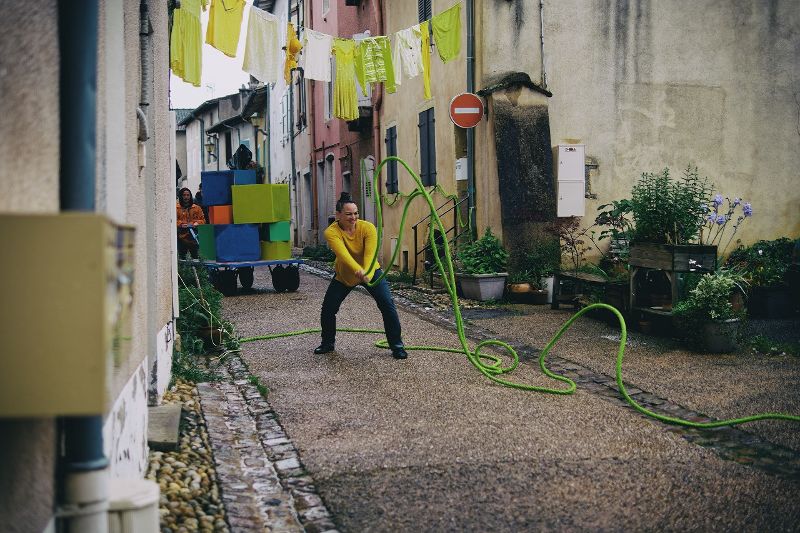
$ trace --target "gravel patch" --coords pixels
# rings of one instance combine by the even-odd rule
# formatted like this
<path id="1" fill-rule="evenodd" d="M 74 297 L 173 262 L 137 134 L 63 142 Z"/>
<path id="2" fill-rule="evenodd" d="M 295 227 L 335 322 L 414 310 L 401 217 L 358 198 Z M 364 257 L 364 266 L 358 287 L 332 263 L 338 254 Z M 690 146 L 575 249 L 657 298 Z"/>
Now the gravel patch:
<path id="1" fill-rule="evenodd" d="M 182 533 L 196 531 L 207 533 L 229 531 L 225 511 L 217 484 L 212 453 L 204 421 L 201 413 L 196 387 L 187 383 L 178 383 L 164 394 L 164 403 L 181 403 L 184 413 L 181 428 L 179 449 L 173 452 L 151 451 L 147 478 L 156 481 L 160 488 L 160 529 L 162 533 Z"/>

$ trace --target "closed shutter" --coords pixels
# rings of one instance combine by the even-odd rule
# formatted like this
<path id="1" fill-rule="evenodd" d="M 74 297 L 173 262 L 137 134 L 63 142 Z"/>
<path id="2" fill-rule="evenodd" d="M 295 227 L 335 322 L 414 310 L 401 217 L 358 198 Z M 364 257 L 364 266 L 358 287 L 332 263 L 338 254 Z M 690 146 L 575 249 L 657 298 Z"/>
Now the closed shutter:
<path id="1" fill-rule="evenodd" d="M 435 136 L 435 126 L 434 107 L 419 113 L 420 149 L 421 171 L 420 175 L 423 185 L 428 186 L 432 186 L 436 184 L 436 159 Z"/>
<path id="2" fill-rule="evenodd" d="M 428 161 L 428 119 L 427 110 L 419 113 L 419 121 L 418 125 L 419 129 L 420 155 L 420 177 L 423 185 L 427 185 L 428 175 Z"/>
<path id="3" fill-rule="evenodd" d="M 422 22 L 431 18 L 432 14 L 432 0 L 418 0 L 418 12 L 419 22 Z"/>
<path id="4" fill-rule="evenodd" d="M 398 192 L 398 180 L 397 161 L 393 160 L 387 163 L 387 182 L 386 180 L 387 193 L 393 194 Z M 385 141 L 386 145 L 386 150 L 387 156 L 397 156 L 397 148 L 396 141 L 397 137 L 396 126 L 393 126 L 387 129 Z"/>
<path id="5" fill-rule="evenodd" d="M 435 123 L 434 108 L 427 109 L 428 117 L 428 142 L 429 146 L 428 151 L 428 182 L 425 184 L 431 186 L 436 185 L 437 181 L 436 160 L 435 129 Z"/>

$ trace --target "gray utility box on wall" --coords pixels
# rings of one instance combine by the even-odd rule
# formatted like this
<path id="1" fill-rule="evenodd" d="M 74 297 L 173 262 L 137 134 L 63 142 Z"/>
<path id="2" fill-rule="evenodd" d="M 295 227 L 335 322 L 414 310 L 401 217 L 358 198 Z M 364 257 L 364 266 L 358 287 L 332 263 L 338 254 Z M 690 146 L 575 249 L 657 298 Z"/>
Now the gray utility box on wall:
<path id="1" fill-rule="evenodd" d="M 557 174 L 557 217 L 585 216 L 585 145 L 577 144 L 569 145 L 558 145 L 556 150 L 557 158 L 556 170 Z"/>

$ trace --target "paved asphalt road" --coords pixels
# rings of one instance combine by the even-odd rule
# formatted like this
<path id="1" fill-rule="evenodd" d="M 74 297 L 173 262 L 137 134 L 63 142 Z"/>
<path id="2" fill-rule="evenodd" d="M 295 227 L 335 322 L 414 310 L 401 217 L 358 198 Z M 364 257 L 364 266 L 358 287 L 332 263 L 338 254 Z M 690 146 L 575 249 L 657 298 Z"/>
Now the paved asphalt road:
<path id="1" fill-rule="evenodd" d="M 787 531 L 800 529 L 800 478 L 779 475 L 725 459 L 713 450 L 691 442 L 668 425 L 648 419 L 580 385 L 575 395 L 561 396 L 523 392 L 495 385 L 474 369 L 462 355 L 417 351 L 404 361 L 393 360 L 388 351 L 373 347 L 374 334 L 339 334 L 336 353 L 317 357 L 311 352 L 320 339 L 315 334 L 243 345 L 242 358 L 269 389 L 269 399 L 341 531 L 538 531 L 542 530 L 711 531 Z M 686 366 L 685 355 L 662 349 L 648 362 L 647 342 L 633 342 L 625 365 L 633 383 L 672 400 L 670 385 L 676 385 L 677 402 L 690 406 L 694 388 L 701 392 L 696 408 L 720 418 L 770 408 L 775 401 L 763 394 L 744 395 L 746 405 L 732 413 L 714 412 L 714 390 L 719 390 L 723 408 L 739 405 L 725 384 L 700 383 L 707 371 L 716 379 L 727 372 L 699 360 Z M 225 316 L 235 323 L 239 335 L 246 336 L 318 327 L 321 302 L 328 280 L 303 273 L 299 292 L 278 294 L 269 289 L 225 299 Z M 596 330 L 590 321 L 555 350 L 555 354 L 613 377 L 613 342 L 602 338 L 614 330 Z M 537 315 L 493 318 L 482 325 L 540 348 L 569 313 L 545 311 Z M 406 344 L 458 345 L 454 332 L 402 308 L 400 312 Z M 381 328 L 380 315 L 369 295 L 353 291 L 341 308 L 339 326 Z M 788 450 L 788 461 L 800 465 L 800 424 L 762 422 L 754 433 Z M 780 408 L 800 413 L 797 384 L 800 379 L 800 361 L 793 358 L 781 367 L 792 388 L 777 400 Z M 523 382 L 554 386 L 528 359 L 513 376 Z M 782 377 L 766 371 L 755 378 L 767 390 L 780 390 Z M 272 287 L 263 273 L 257 272 L 255 287 Z M 735 379 L 739 391 L 747 388 L 747 376 Z M 735 361 L 726 371 L 735 373 Z"/>

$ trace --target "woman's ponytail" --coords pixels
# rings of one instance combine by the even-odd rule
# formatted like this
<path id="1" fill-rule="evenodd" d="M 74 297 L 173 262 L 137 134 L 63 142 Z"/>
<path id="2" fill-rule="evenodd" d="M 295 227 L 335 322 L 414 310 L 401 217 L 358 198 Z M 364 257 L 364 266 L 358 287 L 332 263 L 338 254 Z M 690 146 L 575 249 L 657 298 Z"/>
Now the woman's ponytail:
<path id="1" fill-rule="evenodd" d="M 337 212 L 341 212 L 345 204 L 350 203 L 354 203 L 354 202 L 349 192 L 342 192 L 339 199 L 336 203 L 335 208 Z"/>

